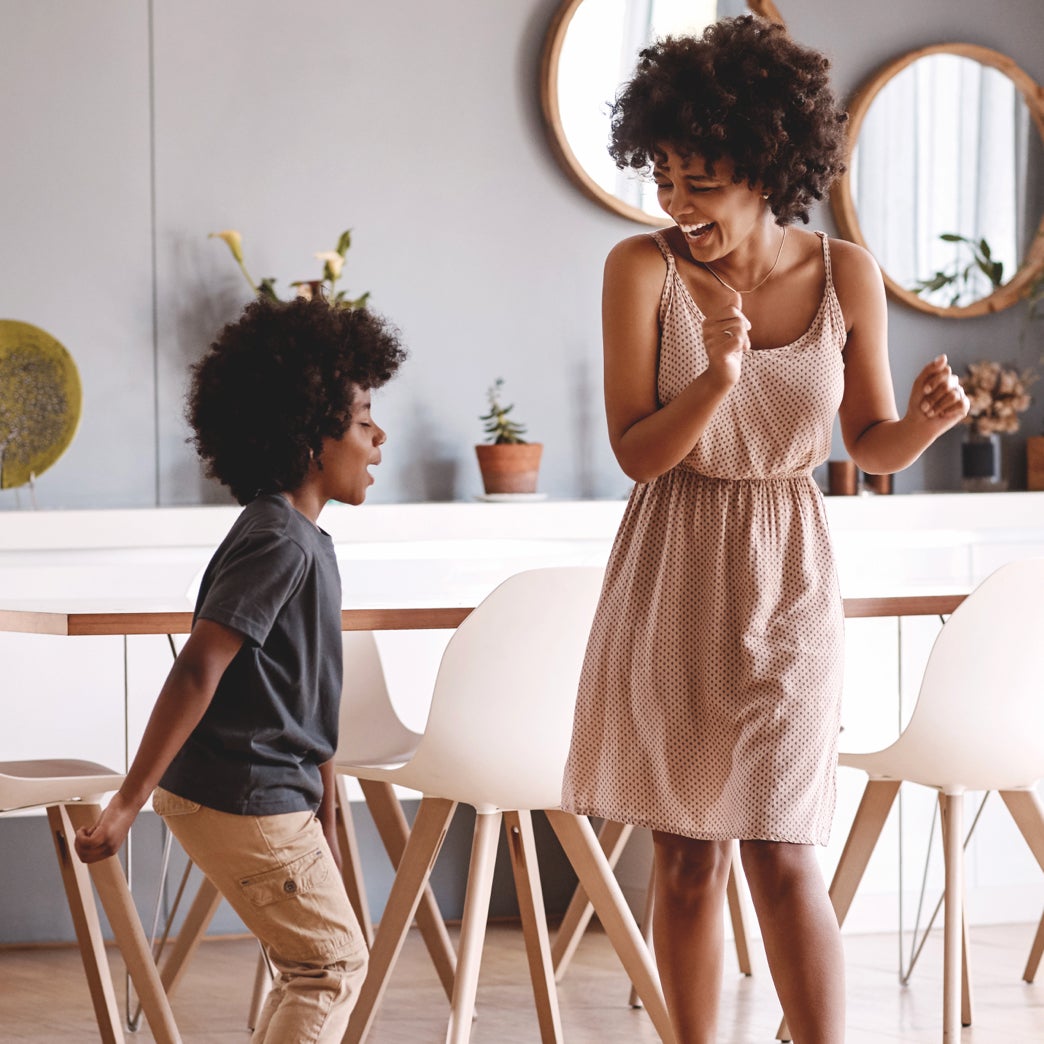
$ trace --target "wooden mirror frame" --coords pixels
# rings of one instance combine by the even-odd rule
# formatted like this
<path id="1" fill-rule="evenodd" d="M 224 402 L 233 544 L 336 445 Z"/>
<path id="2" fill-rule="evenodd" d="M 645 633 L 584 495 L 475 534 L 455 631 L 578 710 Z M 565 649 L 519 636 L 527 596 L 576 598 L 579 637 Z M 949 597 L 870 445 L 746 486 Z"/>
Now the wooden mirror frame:
<path id="1" fill-rule="evenodd" d="M 660 227 L 666 223 L 667 218 L 648 214 L 643 210 L 619 199 L 594 181 L 577 158 L 566 138 L 560 112 L 557 87 L 561 52 L 569 26 L 576 11 L 585 0 L 563 0 L 553 19 L 546 36 L 541 62 L 540 81 L 541 105 L 552 150 L 568 175 L 584 194 L 616 214 L 646 225 Z M 772 0 L 747 0 L 747 6 L 751 12 L 773 22 L 785 24 Z"/>
<path id="2" fill-rule="evenodd" d="M 972 44 L 951 42 L 923 47 L 903 55 L 881 68 L 854 95 L 849 107 L 849 123 L 845 158 L 848 169 L 838 180 L 831 192 L 831 205 L 841 235 L 873 252 L 863 236 L 852 192 L 850 169 L 861 126 L 875 97 L 897 74 L 920 58 L 935 54 L 951 54 L 968 58 L 998 70 L 1012 80 L 1027 104 L 1038 131 L 1044 140 L 1044 90 L 1010 58 L 990 48 Z M 881 267 L 886 288 L 891 296 L 918 310 L 939 316 L 956 318 L 971 317 L 998 312 L 1015 304 L 1026 295 L 1031 285 L 1044 271 L 1044 214 L 1036 234 L 1014 276 L 990 294 L 966 306 L 939 306 L 926 301 L 918 294 L 900 285 Z"/>

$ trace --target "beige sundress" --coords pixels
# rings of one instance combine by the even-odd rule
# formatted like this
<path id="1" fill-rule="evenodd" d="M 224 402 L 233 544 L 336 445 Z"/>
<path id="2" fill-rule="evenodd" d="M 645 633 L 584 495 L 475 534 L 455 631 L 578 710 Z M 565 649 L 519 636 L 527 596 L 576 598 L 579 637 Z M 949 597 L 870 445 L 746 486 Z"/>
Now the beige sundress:
<path id="1" fill-rule="evenodd" d="M 822 301 L 810 329 L 790 345 L 746 352 L 739 380 L 687 457 L 667 474 L 634 487 L 611 553 L 583 667 L 563 791 L 564 809 L 701 839 L 754 839 L 826 844 L 833 815 L 843 659 L 843 609 L 834 567 L 823 500 L 810 472 L 828 458 L 833 421 L 842 397 L 845 326 L 831 276 L 829 240 L 820 232 L 825 273 Z M 659 400 L 666 404 L 707 367 L 700 312 L 677 270 L 674 257 L 661 233 L 652 233 L 668 265 L 660 306 Z"/>

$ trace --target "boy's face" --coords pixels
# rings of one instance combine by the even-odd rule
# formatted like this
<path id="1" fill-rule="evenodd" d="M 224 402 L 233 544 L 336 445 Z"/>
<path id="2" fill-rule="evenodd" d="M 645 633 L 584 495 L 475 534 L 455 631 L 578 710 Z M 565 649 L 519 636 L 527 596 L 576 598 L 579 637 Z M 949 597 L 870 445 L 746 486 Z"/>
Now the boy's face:
<path id="1" fill-rule="evenodd" d="M 354 386 L 351 423 L 340 439 L 324 438 L 321 456 L 322 468 L 321 479 L 326 497 L 354 505 L 362 504 L 374 479 L 367 469 L 381 462 L 380 446 L 386 441 L 386 434 L 371 418 L 371 396 L 369 390 Z"/>

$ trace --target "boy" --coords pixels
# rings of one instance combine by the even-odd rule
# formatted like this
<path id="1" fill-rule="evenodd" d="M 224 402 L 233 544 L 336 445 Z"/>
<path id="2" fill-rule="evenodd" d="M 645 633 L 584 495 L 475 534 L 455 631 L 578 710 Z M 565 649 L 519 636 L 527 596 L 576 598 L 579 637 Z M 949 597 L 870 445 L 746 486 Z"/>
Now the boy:
<path id="1" fill-rule="evenodd" d="M 153 804 L 190 857 L 219 889 L 264 947 L 279 973 L 251 1041 L 260 1042 L 340 1041 L 366 969 L 367 949 L 337 869 L 332 756 L 336 748 L 342 669 L 340 620 L 341 586 L 332 540 L 316 523 L 327 500 L 363 503 L 386 436 L 370 416 L 370 391 L 391 379 L 405 356 L 395 331 L 372 312 L 331 307 L 324 299 L 285 302 L 257 299 L 222 332 L 193 370 L 187 413 L 206 472 L 228 486 L 244 508 L 202 576 L 192 632 L 165 681 L 125 781 L 93 827 L 77 832 L 76 850 L 89 863 L 118 852 L 138 811 L 155 788 Z"/>

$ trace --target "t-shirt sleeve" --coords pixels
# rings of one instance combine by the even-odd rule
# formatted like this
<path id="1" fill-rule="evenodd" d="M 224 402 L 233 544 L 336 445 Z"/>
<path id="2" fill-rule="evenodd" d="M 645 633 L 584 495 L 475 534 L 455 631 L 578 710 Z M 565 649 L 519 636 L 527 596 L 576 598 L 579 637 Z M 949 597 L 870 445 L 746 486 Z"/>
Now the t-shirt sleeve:
<path id="1" fill-rule="evenodd" d="M 306 571 L 306 555 L 303 549 L 283 532 L 270 530 L 257 530 L 247 534 L 229 550 L 215 570 L 196 612 L 197 617 L 220 623 L 242 634 L 257 645 L 264 643 L 280 611 L 298 587 Z"/>

